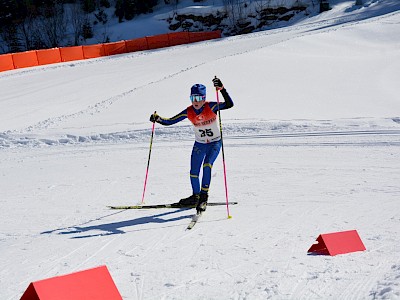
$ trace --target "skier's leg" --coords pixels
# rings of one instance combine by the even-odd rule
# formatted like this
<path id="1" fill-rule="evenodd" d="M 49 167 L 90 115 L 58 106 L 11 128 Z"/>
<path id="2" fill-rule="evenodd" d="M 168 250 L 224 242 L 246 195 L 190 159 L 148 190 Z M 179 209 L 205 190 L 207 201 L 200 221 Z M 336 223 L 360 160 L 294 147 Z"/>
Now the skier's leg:
<path id="1" fill-rule="evenodd" d="M 214 162 L 218 156 L 221 148 L 221 141 L 217 141 L 209 144 L 207 144 L 207 153 L 206 153 L 203 165 L 203 173 L 201 189 L 201 193 L 208 193 L 209 187 L 210 187 L 211 177 L 211 173 L 212 167 Z"/>
<path id="2" fill-rule="evenodd" d="M 201 165 L 203 161 L 206 154 L 205 149 L 206 151 L 205 144 L 201 144 L 196 142 L 195 143 L 192 150 L 191 157 L 190 179 L 192 188 L 193 194 L 199 194 L 200 192 L 200 181 L 199 177 Z"/>

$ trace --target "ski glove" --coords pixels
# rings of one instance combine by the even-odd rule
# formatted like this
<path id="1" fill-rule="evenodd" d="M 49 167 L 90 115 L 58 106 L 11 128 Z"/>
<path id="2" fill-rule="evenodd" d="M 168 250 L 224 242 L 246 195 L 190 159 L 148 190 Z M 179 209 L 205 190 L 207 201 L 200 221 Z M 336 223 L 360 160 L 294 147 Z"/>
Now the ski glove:
<path id="1" fill-rule="evenodd" d="M 160 121 L 160 117 L 156 112 L 151 115 L 149 120 L 154 123 L 157 122 L 159 123 Z"/>
<path id="2" fill-rule="evenodd" d="M 212 80 L 213 82 L 214 87 L 218 90 L 222 90 L 224 88 L 222 83 L 220 79 L 216 77 Z"/>

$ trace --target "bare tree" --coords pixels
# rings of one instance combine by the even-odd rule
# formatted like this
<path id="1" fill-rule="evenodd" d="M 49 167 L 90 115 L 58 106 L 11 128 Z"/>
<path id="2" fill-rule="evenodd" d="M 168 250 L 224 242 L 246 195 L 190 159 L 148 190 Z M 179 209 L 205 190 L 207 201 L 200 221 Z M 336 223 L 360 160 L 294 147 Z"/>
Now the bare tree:
<path id="1" fill-rule="evenodd" d="M 239 23 L 243 21 L 245 17 L 246 13 L 246 6 L 244 2 L 240 0 L 223 0 L 225 11 L 228 17 L 228 19 L 231 24 L 230 24 L 234 30 L 236 30 Z"/>
<path id="2" fill-rule="evenodd" d="M 67 20 L 64 14 L 64 7 L 61 0 L 55 0 L 54 6 L 46 7 L 47 11 L 43 12 L 37 19 L 38 32 L 40 35 L 42 40 L 48 48 L 55 47 L 59 46 L 66 35 L 67 24 Z"/>
<path id="3" fill-rule="evenodd" d="M 264 10 L 271 7 L 271 4 L 272 0 L 257 0 L 253 2 L 255 2 L 255 4 L 256 12 L 259 13 Z"/>
<path id="4" fill-rule="evenodd" d="M 224 8 L 230 22 L 231 27 L 232 26 L 236 26 L 235 25 L 238 19 L 238 15 L 237 8 L 239 0 L 223 0 Z"/>
<path id="5" fill-rule="evenodd" d="M 83 11 L 80 4 L 79 3 L 76 3 L 69 5 L 67 12 L 67 16 L 73 36 L 73 44 L 74 46 L 78 46 L 81 38 L 83 34 L 83 26 L 87 17 L 87 16 Z"/>
<path id="6" fill-rule="evenodd" d="M 26 48 L 22 50 L 33 50 L 40 43 L 37 39 L 37 35 L 35 33 L 35 18 L 30 14 L 19 24 L 17 33 L 18 35 L 21 39 L 22 40 L 25 47 Z"/>
<path id="7" fill-rule="evenodd" d="M 18 52 L 22 50 L 23 51 L 24 50 L 22 41 L 18 35 L 18 26 L 14 24 L 8 24 L 3 26 L 0 30 L 1 38 L 4 42 L 4 46 L 2 46 L 2 49 L 4 53 L 11 52 Z"/>

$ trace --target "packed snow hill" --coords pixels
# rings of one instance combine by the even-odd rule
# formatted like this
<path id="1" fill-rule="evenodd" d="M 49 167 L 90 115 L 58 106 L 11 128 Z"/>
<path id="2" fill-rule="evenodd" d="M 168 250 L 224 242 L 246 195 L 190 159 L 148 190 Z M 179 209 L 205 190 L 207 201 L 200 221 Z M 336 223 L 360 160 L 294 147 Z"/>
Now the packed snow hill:
<path id="1" fill-rule="evenodd" d="M 182 46 L 0 73 L 0 284 L 0 299 L 18 300 L 31 282 L 106 265 L 123 299 L 400 299 L 400 104 L 399 97 L 400 59 L 400 4 L 398 0 L 364 1 L 364 6 L 355 6 L 353 1 L 331 1 L 331 10 L 284 28 Z M 217 101 L 212 80 L 217 74 L 234 102 L 234 108 L 221 111 L 228 198 L 237 205 L 226 206 L 209 206 L 191 230 L 186 230 L 196 209 L 173 208 L 110 210 L 109 205 L 136 205 L 141 203 L 146 171 L 148 175 L 144 199 L 146 205 L 169 204 L 192 194 L 189 173 L 194 134 L 188 119 L 169 127 L 156 123 L 151 146 L 152 124 L 148 119 L 155 111 L 163 118 L 172 117 L 190 105 L 190 87 L 196 83 L 205 84 L 207 101 Z M 306 253 L 320 234 L 356 230 L 366 250 L 337 255 L 311 255 Z M 226 202 L 223 161 L 220 153 L 212 168 L 209 202 Z"/>

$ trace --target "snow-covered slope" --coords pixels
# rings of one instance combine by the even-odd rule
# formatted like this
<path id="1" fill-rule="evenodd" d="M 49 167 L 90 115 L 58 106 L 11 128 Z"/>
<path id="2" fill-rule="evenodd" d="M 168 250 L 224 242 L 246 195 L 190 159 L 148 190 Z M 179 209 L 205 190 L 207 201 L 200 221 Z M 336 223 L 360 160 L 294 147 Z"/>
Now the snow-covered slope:
<path id="1" fill-rule="evenodd" d="M 400 179 L 400 102 L 398 96 L 400 72 L 400 4 L 394 0 L 371 2 L 362 7 L 353 7 L 354 1 L 338 1 L 330 11 L 290 27 L 165 49 L 0 73 L 0 233 L 0 299 L 19 299 L 29 282 L 106 264 L 124 299 L 398 299 L 400 295 L 399 213 Z M 219 76 L 234 100 L 235 107 L 222 113 L 230 201 L 240 202 L 230 208 L 233 218 L 228 220 L 225 207 L 210 207 L 193 231 L 185 231 L 193 210 L 109 211 L 106 205 L 135 204 L 141 199 L 151 131 L 149 116 L 155 110 L 162 116 L 171 117 L 190 104 L 188 97 L 191 84 L 202 83 L 207 84 L 209 100 L 216 100 L 211 81 L 215 74 Z M 191 193 L 188 175 L 193 134 L 188 121 L 172 127 L 156 126 L 146 196 L 146 204 L 173 202 Z M 307 251 L 319 234 L 356 228 L 366 247 L 366 251 L 332 257 L 307 255 Z M 225 201 L 222 164 L 220 157 L 214 165 L 210 201 Z"/>

